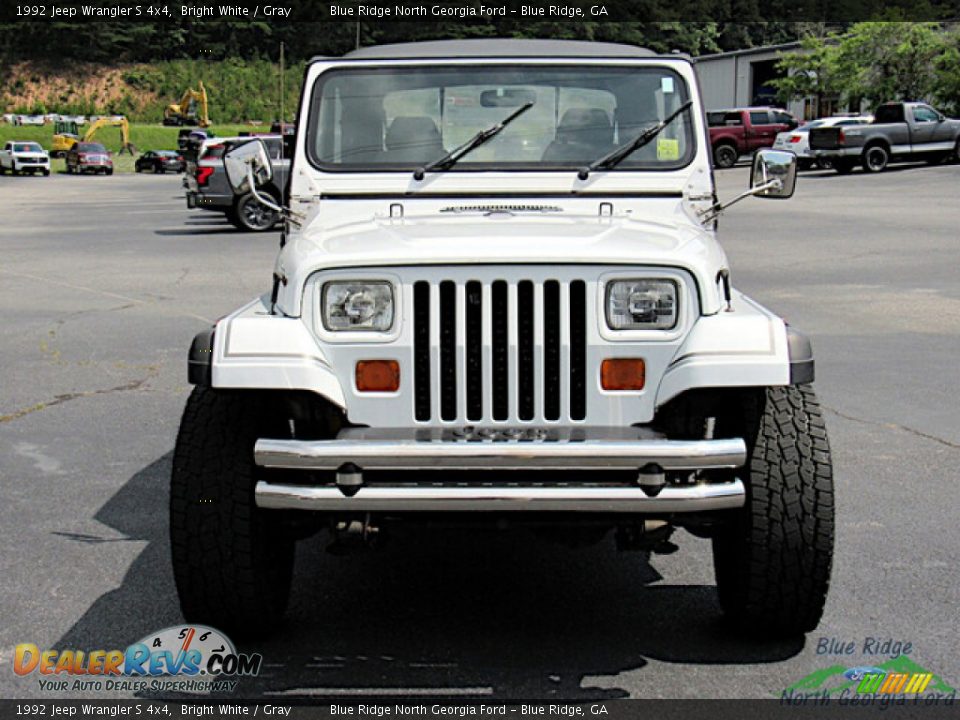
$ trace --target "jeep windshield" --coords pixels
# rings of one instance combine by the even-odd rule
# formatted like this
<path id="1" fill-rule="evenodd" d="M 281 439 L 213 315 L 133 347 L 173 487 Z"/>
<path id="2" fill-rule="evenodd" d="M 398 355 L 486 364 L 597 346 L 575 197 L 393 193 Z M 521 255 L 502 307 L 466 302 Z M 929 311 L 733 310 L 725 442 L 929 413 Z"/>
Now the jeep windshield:
<path id="1" fill-rule="evenodd" d="M 414 66 L 336 69 L 321 74 L 314 89 L 307 139 L 308 158 L 318 169 L 332 171 L 412 171 L 432 163 L 529 103 L 534 104 L 495 136 L 463 157 L 448 172 L 488 170 L 575 170 L 603 156 L 676 111 L 689 99 L 689 90 L 681 77 L 666 67 L 491 64 L 436 67 Z M 672 170 L 688 165 L 696 150 L 690 113 L 676 119 L 654 141 L 625 158 L 612 172 L 636 170 Z"/>

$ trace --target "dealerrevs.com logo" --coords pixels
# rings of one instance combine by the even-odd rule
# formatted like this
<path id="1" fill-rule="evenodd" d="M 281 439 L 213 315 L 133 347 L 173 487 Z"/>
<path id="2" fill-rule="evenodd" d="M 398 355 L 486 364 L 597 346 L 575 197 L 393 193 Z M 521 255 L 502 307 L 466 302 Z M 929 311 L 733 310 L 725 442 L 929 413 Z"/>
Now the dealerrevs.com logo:
<path id="1" fill-rule="evenodd" d="M 238 653 L 232 641 L 215 628 L 199 625 L 171 626 L 148 636 L 122 650 L 41 649 L 34 643 L 17 644 L 14 655 L 14 672 L 20 676 L 38 675 L 39 689 L 54 692 L 85 691 L 142 691 L 215 692 L 234 691 L 239 677 L 259 675 L 263 657 L 259 654 Z"/>

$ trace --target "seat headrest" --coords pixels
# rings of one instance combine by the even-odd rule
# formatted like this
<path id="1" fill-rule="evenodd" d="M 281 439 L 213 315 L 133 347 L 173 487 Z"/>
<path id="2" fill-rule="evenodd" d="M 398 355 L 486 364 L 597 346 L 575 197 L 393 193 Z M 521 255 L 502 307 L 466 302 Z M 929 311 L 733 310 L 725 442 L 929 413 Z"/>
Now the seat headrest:
<path id="1" fill-rule="evenodd" d="M 564 112 L 557 129 L 557 139 L 564 142 L 572 142 L 598 145 L 609 144 L 613 142 L 613 127 L 607 112 L 599 108 L 573 108 Z"/>
<path id="2" fill-rule="evenodd" d="M 385 140 L 387 149 L 392 150 L 411 148 L 434 147 L 441 143 L 440 135 L 437 126 L 431 118 L 426 116 L 398 116 L 391 123 L 387 131 Z"/>

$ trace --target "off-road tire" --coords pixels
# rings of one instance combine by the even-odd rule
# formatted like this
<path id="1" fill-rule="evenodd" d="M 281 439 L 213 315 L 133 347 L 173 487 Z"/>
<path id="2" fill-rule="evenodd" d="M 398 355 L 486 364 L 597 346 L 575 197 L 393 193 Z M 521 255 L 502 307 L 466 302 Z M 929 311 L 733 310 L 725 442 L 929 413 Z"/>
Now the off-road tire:
<path id="1" fill-rule="evenodd" d="M 744 427 L 749 454 L 747 466 L 742 470 L 747 492 L 746 503 L 735 519 L 715 534 L 713 541 L 714 561 L 719 599 L 726 616 L 742 631 L 770 636 L 793 636 L 813 630 L 820 622 L 829 585 L 834 543 L 834 492 L 830 451 L 825 425 L 811 385 L 768 388 L 746 412 Z"/>
<path id="2" fill-rule="evenodd" d="M 713 148 L 713 153 L 714 167 L 722 169 L 730 168 L 734 166 L 739 158 L 739 154 L 737 150 L 734 146 L 727 143 L 722 143 Z"/>
<path id="3" fill-rule="evenodd" d="M 181 422 L 173 460 L 170 500 L 170 531 L 173 571 L 184 620 L 212 625 L 234 635 L 251 637 L 269 632 L 281 621 L 288 602 L 295 544 L 274 513 L 257 508 L 254 498 L 256 475 L 253 453 L 256 438 L 263 436 L 282 437 L 285 423 L 260 396 L 196 387 L 188 399 Z"/>

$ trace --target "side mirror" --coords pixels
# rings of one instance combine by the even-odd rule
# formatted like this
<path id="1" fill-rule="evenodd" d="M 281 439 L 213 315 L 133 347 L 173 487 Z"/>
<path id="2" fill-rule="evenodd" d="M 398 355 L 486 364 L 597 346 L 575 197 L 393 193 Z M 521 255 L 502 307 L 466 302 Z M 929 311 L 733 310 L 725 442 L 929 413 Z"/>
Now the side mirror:
<path id="1" fill-rule="evenodd" d="M 793 152 L 768 149 L 761 149 L 754 154 L 750 179 L 750 188 L 757 197 L 761 197 L 785 199 L 792 197 L 796 187 L 797 157 Z"/>
<path id="2" fill-rule="evenodd" d="M 239 143 L 230 148 L 223 156 L 223 164 L 228 182 L 235 194 L 243 194 L 253 191 L 269 182 L 273 176 L 273 168 L 265 145 L 261 139 L 254 139 Z"/>

